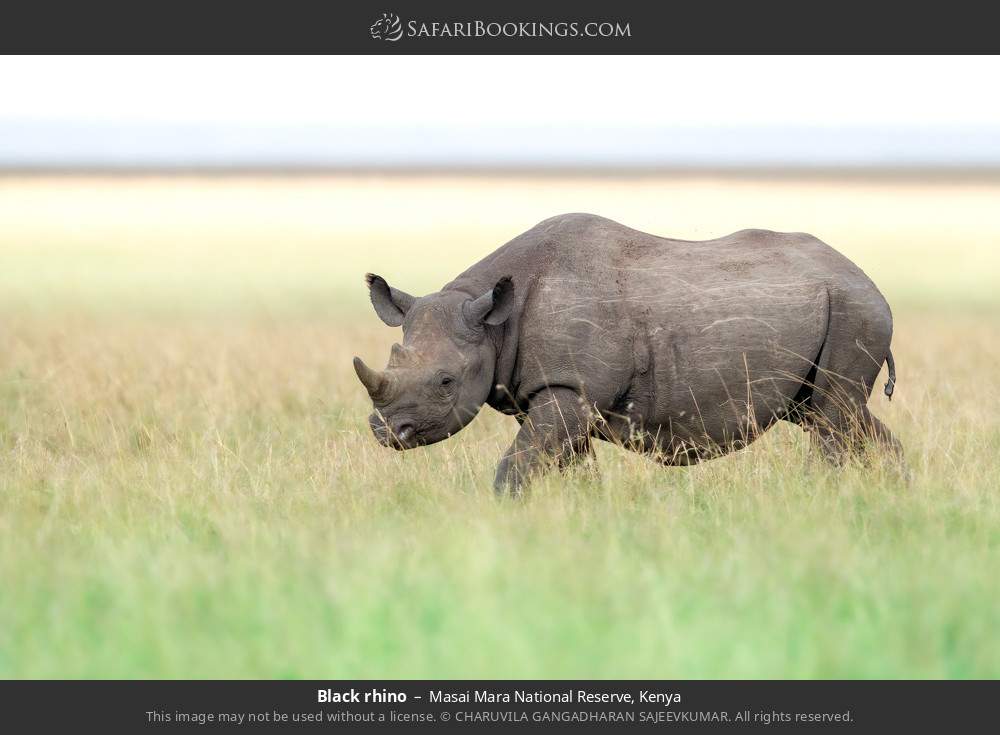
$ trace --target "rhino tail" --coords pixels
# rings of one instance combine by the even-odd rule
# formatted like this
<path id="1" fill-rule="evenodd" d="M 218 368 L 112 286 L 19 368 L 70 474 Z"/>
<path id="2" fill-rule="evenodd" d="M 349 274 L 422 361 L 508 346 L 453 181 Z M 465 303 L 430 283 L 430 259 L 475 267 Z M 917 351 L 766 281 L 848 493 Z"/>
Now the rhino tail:
<path id="1" fill-rule="evenodd" d="M 888 379 L 885 385 L 884 390 L 885 394 L 890 401 L 892 397 L 896 380 L 895 366 L 893 356 L 890 349 L 887 354 L 885 361 L 888 369 Z"/>

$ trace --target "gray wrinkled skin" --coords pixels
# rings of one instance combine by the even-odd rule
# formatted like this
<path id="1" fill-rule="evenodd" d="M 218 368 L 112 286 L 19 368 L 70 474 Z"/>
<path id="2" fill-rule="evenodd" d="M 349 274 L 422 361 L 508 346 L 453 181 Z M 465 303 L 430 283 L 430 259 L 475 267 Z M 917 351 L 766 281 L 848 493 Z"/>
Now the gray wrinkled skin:
<path id="1" fill-rule="evenodd" d="M 403 343 L 394 345 L 387 369 L 379 373 L 355 357 L 355 367 L 375 406 L 370 425 L 378 441 L 401 450 L 446 439 L 470 422 L 484 403 L 517 419 L 522 427 L 497 468 L 495 488 L 518 492 L 534 473 L 591 456 L 591 440 L 604 439 L 647 454 L 667 465 L 686 465 L 742 448 L 779 420 L 791 421 L 808 430 L 827 459 L 837 464 L 872 441 L 900 455 L 898 441 L 865 406 L 883 362 L 890 360 L 889 395 L 894 379 L 889 349 L 892 333 L 891 311 L 877 288 L 856 264 L 808 234 L 745 230 L 709 242 L 659 238 L 591 214 L 567 214 L 547 219 L 487 256 L 437 292 L 417 299 L 390 286 L 378 276 L 367 276 L 373 306 L 386 324 L 403 327 Z"/>

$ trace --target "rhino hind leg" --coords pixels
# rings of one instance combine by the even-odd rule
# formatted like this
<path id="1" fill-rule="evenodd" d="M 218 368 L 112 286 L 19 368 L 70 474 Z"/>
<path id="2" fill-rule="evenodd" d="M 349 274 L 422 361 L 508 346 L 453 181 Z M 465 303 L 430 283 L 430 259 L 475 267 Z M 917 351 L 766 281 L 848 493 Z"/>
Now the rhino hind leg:
<path id="1" fill-rule="evenodd" d="M 840 410 L 819 412 L 811 417 L 810 424 L 807 428 L 816 444 L 827 461 L 836 466 L 840 466 L 853 456 L 863 457 L 866 450 L 872 446 L 894 458 L 898 462 L 903 463 L 903 454 L 901 444 L 888 428 L 865 405 L 853 411 L 845 412 Z"/>
<path id="2" fill-rule="evenodd" d="M 845 309 L 830 324 L 824 345 L 816 361 L 816 369 L 809 375 L 813 380 L 806 400 L 789 417 L 809 432 L 827 461 L 839 466 L 852 457 L 864 458 L 867 450 L 872 447 L 891 456 L 902 466 L 903 456 L 901 444 L 887 427 L 868 408 L 867 403 L 882 367 L 884 356 L 888 354 L 891 335 L 891 319 L 859 314 Z"/>
<path id="3" fill-rule="evenodd" d="M 527 415 L 519 420 L 521 426 L 514 441 L 499 463 L 494 483 L 496 494 L 509 493 L 519 496 L 526 485 L 532 478 L 553 468 L 564 469 L 576 466 L 591 467 L 596 473 L 596 463 L 591 442 L 592 417 L 588 407 L 576 392 L 561 386 L 541 390 L 531 401 Z"/>

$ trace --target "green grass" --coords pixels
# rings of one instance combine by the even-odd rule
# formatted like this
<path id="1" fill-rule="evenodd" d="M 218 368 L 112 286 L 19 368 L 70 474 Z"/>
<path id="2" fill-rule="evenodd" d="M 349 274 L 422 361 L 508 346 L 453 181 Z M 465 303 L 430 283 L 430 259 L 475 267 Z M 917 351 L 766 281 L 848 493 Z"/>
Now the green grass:
<path id="1" fill-rule="evenodd" d="M 877 393 L 871 407 L 902 438 L 913 474 L 909 485 L 884 467 L 831 469 L 816 460 L 802 431 L 783 425 L 740 454 L 687 469 L 665 469 L 606 444 L 599 449 L 600 479 L 579 475 L 548 477 L 523 502 L 497 501 L 489 490 L 495 464 L 516 424 L 488 410 L 450 442 L 401 454 L 378 447 L 364 425 L 369 406 L 349 364 L 355 353 L 378 365 L 397 333 L 380 325 L 353 290 L 332 291 L 330 304 L 313 308 L 313 278 L 287 273 L 274 284 L 265 277 L 271 261 L 238 267 L 272 288 L 266 304 L 296 303 L 293 310 L 263 308 L 237 278 L 226 283 L 232 297 L 223 309 L 195 285 L 152 279 L 147 294 L 87 288 L 58 294 L 40 258 L 38 269 L 26 268 L 0 325 L 0 677 L 995 677 L 1000 675 L 1000 487 L 1000 309 L 983 292 L 945 312 L 910 305 L 898 310 L 894 344 L 900 382 L 891 404 Z M 101 271 L 104 260 L 82 248 L 88 274 Z M 462 266 L 454 258 L 433 266 L 450 275 Z M 0 229 L 0 248 L 20 248 Z M 28 298 L 36 271 L 41 293 Z M 128 267 L 111 280 L 129 283 Z"/>

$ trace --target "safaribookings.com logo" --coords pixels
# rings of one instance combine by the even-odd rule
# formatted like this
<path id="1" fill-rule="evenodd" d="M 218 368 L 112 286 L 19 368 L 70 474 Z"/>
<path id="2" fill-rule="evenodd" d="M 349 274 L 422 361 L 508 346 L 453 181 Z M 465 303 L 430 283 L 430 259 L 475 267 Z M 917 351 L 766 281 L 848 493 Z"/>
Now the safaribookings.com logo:
<path id="1" fill-rule="evenodd" d="M 391 41 L 396 41 L 403 36 L 403 32 L 402 25 L 399 16 L 391 13 L 383 13 L 380 19 L 370 26 L 371 37 L 376 40 Z"/>
<path id="2" fill-rule="evenodd" d="M 381 17 L 370 26 L 371 37 L 376 40 L 394 42 L 405 36 L 409 38 L 618 38 L 631 38 L 630 23 L 621 21 L 598 21 L 582 22 L 578 21 L 526 22 L 488 22 L 480 20 L 443 22 L 427 22 L 411 20 L 404 25 L 397 14 L 384 12 Z"/>

